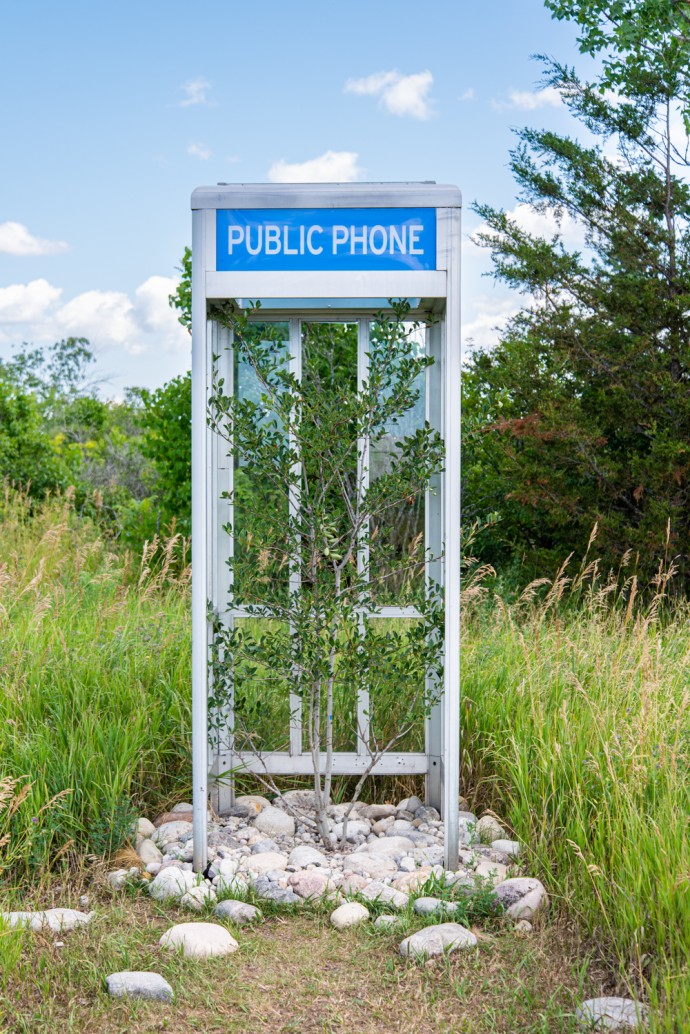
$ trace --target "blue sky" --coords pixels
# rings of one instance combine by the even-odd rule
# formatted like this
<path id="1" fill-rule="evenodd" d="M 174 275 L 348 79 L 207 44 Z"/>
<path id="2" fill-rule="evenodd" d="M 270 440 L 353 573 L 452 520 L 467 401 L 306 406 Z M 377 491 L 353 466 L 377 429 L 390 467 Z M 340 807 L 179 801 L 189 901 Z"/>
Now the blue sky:
<path id="1" fill-rule="evenodd" d="M 184 246 L 191 241 L 189 198 L 193 187 L 223 181 L 261 182 L 284 179 L 433 180 L 458 184 L 464 193 L 466 236 L 478 223 L 469 206 L 477 199 L 515 210 L 517 194 L 507 164 L 513 128 L 528 124 L 570 128 L 569 118 L 550 93 L 539 90 L 540 67 L 529 56 L 540 51 L 580 66 L 573 25 L 553 22 L 539 0 L 499 0 L 491 5 L 445 0 L 366 0 L 340 5 L 304 0 L 245 3 L 209 1 L 202 5 L 153 0 L 106 5 L 67 0 L 3 0 L 2 9 L 0 212 L 0 356 L 23 340 L 46 344 L 71 334 L 88 336 L 97 352 L 103 394 L 117 396 L 125 385 L 157 386 L 190 366 L 189 339 L 165 304 Z M 494 330 L 518 302 L 483 275 L 488 259 L 467 241 L 463 277 L 464 337 L 490 345 Z"/>

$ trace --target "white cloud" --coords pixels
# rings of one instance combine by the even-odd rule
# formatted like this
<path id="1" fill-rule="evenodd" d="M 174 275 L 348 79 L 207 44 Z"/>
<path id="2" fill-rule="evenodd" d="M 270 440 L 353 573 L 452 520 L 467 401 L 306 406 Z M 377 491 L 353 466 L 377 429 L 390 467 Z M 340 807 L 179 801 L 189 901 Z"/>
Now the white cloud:
<path id="1" fill-rule="evenodd" d="M 546 87 L 535 91 L 526 91 L 510 90 L 507 101 L 495 102 L 495 106 L 499 108 L 509 108 L 526 111 L 532 111 L 547 107 L 559 107 L 563 104 L 560 92 L 554 87 Z"/>
<path id="2" fill-rule="evenodd" d="M 42 256 L 66 252 L 70 246 L 64 241 L 44 239 L 32 235 L 24 224 L 13 221 L 0 222 L 0 252 L 16 256 Z"/>
<path id="3" fill-rule="evenodd" d="M 204 144 L 194 142 L 196 143 L 190 143 L 187 148 L 187 154 L 190 156 L 195 157 L 201 160 L 209 160 L 212 156 L 212 151 Z"/>
<path id="4" fill-rule="evenodd" d="M 524 231 L 534 236 L 550 240 L 557 234 L 561 237 L 563 245 L 568 249 L 583 249 L 586 245 L 584 225 L 567 212 L 563 212 L 559 220 L 551 208 L 541 212 L 525 202 L 516 205 L 513 209 L 506 212 L 507 217 L 514 221 Z M 489 227 L 485 223 L 472 230 L 472 236 L 468 243 L 468 247 L 474 246 L 475 241 L 471 238 L 480 233 L 490 233 Z"/>
<path id="5" fill-rule="evenodd" d="M 470 87 L 463 92 L 458 98 L 458 100 L 463 101 L 469 101 L 475 99 L 475 92 L 474 88 Z"/>
<path id="6" fill-rule="evenodd" d="M 396 70 L 385 72 L 378 72 L 362 78 L 346 80 L 344 92 L 362 95 L 378 96 L 381 107 L 392 115 L 407 116 L 421 120 L 428 120 L 434 112 L 429 94 L 433 83 L 433 75 L 429 70 L 409 75 L 403 75 Z"/>
<path id="7" fill-rule="evenodd" d="M 211 88 L 211 83 L 203 77 L 199 77 L 185 83 L 182 88 L 186 96 L 179 102 L 179 107 L 186 107 L 205 104 L 209 103 L 207 97 L 208 92 Z"/>
<path id="8" fill-rule="evenodd" d="M 269 181 L 278 183 L 343 182 L 351 182 L 360 178 L 362 171 L 358 164 L 358 153 L 346 151 L 337 152 L 329 150 L 320 156 L 300 163 L 289 163 L 282 159 L 273 163 L 268 172 L 267 177 Z"/>
<path id="9" fill-rule="evenodd" d="M 516 305 L 515 294 L 503 296 L 493 297 L 487 295 L 475 297 L 473 301 L 473 318 L 462 326 L 462 340 L 467 347 L 473 349 L 486 349 L 496 344 L 503 330 L 508 322 L 519 310 L 520 306 Z"/>
<path id="10" fill-rule="evenodd" d="M 84 291 L 61 305 L 62 289 L 53 286 L 43 279 L 24 284 L 0 288 L 0 341 L 15 343 L 20 340 L 48 343 L 67 335 L 86 336 L 96 349 L 115 346 L 134 356 L 147 351 L 187 351 L 190 346 L 190 337 L 177 321 L 177 313 L 168 307 L 168 296 L 176 289 L 177 278 L 153 275 L 137 287 L 132 297 L 125 292 L 96 290 Z"/>
<path id="11" fill-rule="evenodd" d="M 53 287 L 44 279 L 37 279 L 25 284 L 15 284 L 0 288 L 0 324 L 5 323 L 16 324 L 40 320 L 49 309 L 57 303 L 62 293 L 61 289 Z"/>

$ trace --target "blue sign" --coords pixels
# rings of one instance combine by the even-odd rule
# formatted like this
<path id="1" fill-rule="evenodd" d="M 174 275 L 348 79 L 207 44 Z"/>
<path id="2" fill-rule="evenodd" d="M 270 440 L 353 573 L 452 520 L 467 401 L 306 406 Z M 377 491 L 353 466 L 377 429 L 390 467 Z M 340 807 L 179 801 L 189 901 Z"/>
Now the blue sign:
<path id="1" fill-rule="evenodd" d="M 216 210 L 216 270 L 225 271 L 391 270 L 436 270 L 436 210 L 432 208 L 362 208 L 358 209 L 298 209 Z"/>

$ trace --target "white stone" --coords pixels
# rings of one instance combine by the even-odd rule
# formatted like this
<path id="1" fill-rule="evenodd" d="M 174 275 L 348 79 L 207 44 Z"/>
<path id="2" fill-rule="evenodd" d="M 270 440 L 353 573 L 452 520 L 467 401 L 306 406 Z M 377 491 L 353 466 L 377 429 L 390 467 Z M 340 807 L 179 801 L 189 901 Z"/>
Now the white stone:
<path id="1" fill-rule="evenodd" d="M 402 909 L 406 907 L 409 902 L 409 895 L 401 891 L 396 890 L 390 886 L 377 881 L 371 881 L 361 892 L 362 896 L 371 901 L 378 900 L 397 909 Z"/>
<path id="2" fill-rule="evenodd" d="M 130 879 L 130 869 L 120 868 L 106 874 L 106 881 L 112 890 L 120 890 L 124 888 Z"/>
<path id="3" fill-rule="evenodd" d="M 420 897 L 415 900 L 413 906 L 414 912 L 420 915 L 430 915 L 437 912 L 450 914 L 457 911 L 458 907 L 457 903 L 447 902 L 435 897 Z"/>
<path id="4" fill-rule="evenodd" d="M 413 872 L 416 870 L 417 866 L 415 859 L 410 856 L 405 856 L 400 860 L 398 868 L 402 872 Z"/>
<path id="5" fill-rule="evenodd" d="M 423 802 L 416 796 L 412 796 L 399 802 L 397 806 L 397 812 L 406 811 L 413 813 L 419 808 L 423 806 Z"/>
<path id="6" fill-rule="evenodd" d="M 394 817 L 396 814 L 396 806 L 385 804 L 382 805 L 376 804 L 364 807 L 361 811 L 361 816 L 371 821 L 375 822 L 388 817 Z"/>
<path id="7" fill-rule="evenodd" d="M 239 926 L 258 921 L 263 918 L 261 911 L 256 907 L 241 901 L 231 899 L 227 899 L 217 904 L 214 908 L 214 912 L 221 917 L 226 919 Z"/>
<path id="8" fill-rule="evenodd" d="M 287 813 L 279 809 L 269 805 L 262 810 L 254 821 L 255 828 L 261 832 L 269 836 L 278 836 L 283 835 L 290 836 L 294 836 L 295 830 L 295 823 L 293 817 Z"/>
<path id="9" fill-rule="evenodd" d="M 162 859 L 162 853 L 156 845 L 151 839 L 143 839 L 137 848 L 137 854 L 145 866 L 152 862 L 160 862 Z"/>
<path id="10" fill-rule="evenodd" d="M 248 877 L 243 873 L 238 873 L 234 875 L 228 875 L 220 874 L 213 882 L 218 894 L 240 894 L 246 892 L 248 885 Z"/>
<path id="11" fill-rule="evenodd" d="M 482 843 L 490 843 L 495 840 L 505 837 L 505 830 L 497 820 L 492 815 L 483 815 L 478 821 L 476 827 L 476 831 Z"/>
<path id="12" fill-rule="evenodd" d="M 360 903 L 352 902 L 347 902 L 336 909 L 330 916 L 330 922 L 336 929 L 341 930 L 358 925 L 366 921 L 369 917 L 369 912 L 367 908 Z"/>
<path id="13" fill-rule="evenodd" d="M 519 842 L 507 839 L 497 839 L 491 842 L 491 846 L 492 850 L 513 857 L 518 857 L 521 852 L 521 846 Z"/>
<path id="14" fill-rule="evenodd" d="M 352 872 L 369 876 L 376 880 L 393 874 L 398 870 L 392 857 L 384 853 L 379 855 L 367 853 L 361 850 L 357 852 L 347 856 L 347 866 Z"/>
<path id="15" fill-rule="evenodd" d="M 188 813 L 193 811 L 193 804 L 186 802 L 180 802 L 172 807 L 171 812 L 174 813 Z"/>
<path id="16" fill-rule="evenodd" d="M 519 934 L 529 934 L 533 928 L 531 923 L 527 920 L 522 919 L 516 922 L 514 927 L 514 931 Z"/>
<path id="17" fill-rule="evenodd" d="M 258 795 L 243 795 L 236 798 L 235 803 L 237 806 L 249 808 L 250 818 L 257 815 L 266 808 L 270 806 L 266 798 Z"/>
<path id="18" fill-rule="evenodd" d="M 476 864 L 475 872 L 476 876 L 490 880 L 495 887 L 506 879 L 508 870 L 506 866 L 500 863 L 491 861 L 487 859 L 482 859 Z"/>
<path id="19" fill-rule="evenodd" d="M 387 836 L 374 840 L 362 846 L 360 850 L 367 853 L 380 855 L 382 854 L 404 856 L 414 849 L 414 843 L 409 838 L 402 836 Z"/>
<path id="20" fill-rule="evenodd" d="M 78 927 L 89 924 L 95 914 L 94 912 L 84 913 L 80 911 L 68 908 L 53 908 L 42 911 L 18 911 L 6 913 L 2 913 L 2 917 L 7 924 L 12 927 L 25 927 L 35 931 L 47 929 L 57 933 L 68 932 Z"/>
<path id="21" fill-rule="evenodd" d="M 389 816 L 376 821 L 375 821 L 372 827 L 372 832 L 380 836 L 384 835 L 391 829 L 395 821 L 396 821 L 394 816 Z"/>
<path id="22" fill-rule="evenodd" d="M 390 915 L 384 914 L 377 918 L 374 923 L 374 927 L 378 929 L 386 929 L 396 925 L 400 922 L 400 918 L 395 915 Z"/>
<path id="23" fill-rule="evenodd" d="M 193 887 L 184 894 L 180 900 L 180 905 L 198 912 L 202 911 L 205 905 L 216 899 L 216 889 L 208 884 L 204 883 Z"/>
<path id="24" fill-rule="evenodd" d="M 186 957 L 201 957 L 220 956 L 234 952 L 239 947 L 238 943 L 222 925 L 214 923 L 202 922 L 191 922 L 175 925 L 164 933 L 159 942 L 162 947 L 172 950 L 181 950 Z"/>
<path id="25" fill-rule="evenodd" d="M 328 862 L 324 854 L 318 850 L 308 845 L 301 845 L 294 848 L 290 853 L 288 863 L 291 867 L 298 868 L 303 868 L 308 865 L 327 866 Z"/>
<path id="26" fill-rule="evenodd" d="M 460 949 L 470 949 L 476 946 L 477 940 L 474 934 L 464 927 L 456 923 L 446 923 L 427 927 L 404 939 L 398 948 L 401 955 L 422 958 L 441 955 Z"/>
<path id="27" fill-rule="evenodd" d="M 174 997 L 172 988 L 164 978 L 157 973 L 141 971 L 123 971 L 109 975 L 106 979 L 106 987 L 109 994 L 114 997 L 128 997 L 164 1001 L 172 1001 Z"/>
<path id="28" fill-rule="evenodd" d="M 347 839 L 352 840 L 356 837 L 361 836 L 365 836 L 369 834 L 371 830 L 371 825 L 369 821 L 356 819 L 349 819 L 347 826 Z M 334 835 L 339 839 L 343 837 L 344 822 L 336 822 L 333 828 Z"/>
<path id="29" fill-rule="evenodd" d="M 243 857 L 239 867 L 241 871 L 261 874 L 270 872 L 275 870 L 280 871 L 284 871 L 288 864 L 288 855 L 276 852 L 265 852 L 262 853 Z"/>
<path id="30" fill-rule="evenodd" d="M 585 1001 L 576 1009 L 575 1016 L 582 1025 L 588 1028 L 594 1027 L 599 1030 L 609 1029 L 618 1030 L 627 1028 L 634 1029 L 646 1024 L 648 1020 L 648 1009 L 640 1003 L 633 1000 L 619 997 L 601 997 Z"/>
<path id="31" fill-rule="evenodd" d="M 136 833 L 144 838 L 151 838 L 155 832 L 155 827 L 151 821 L 145 817 L 141 817 L 136 824 Z"/>
<path id="32" fill-rule="evenodd" d="M 155 831 L 151 838 L 156 845 L 163 847 L 183 839 L 187 839 L 192 830 L 192 826 L 189 822 L 178 820 L 162 823 Z"/>
<path id="33" fill-rule="evenodd" d="M 180 900 L 185 893 L 197 884 L 197 878 L 194 873 L 179 868 L 175 866 L 168 866 L 160 871 L 149 886 L 149 894 L 156 900 L 176 899 Z"/>
<path id="34" fill-rule="evenodd" d="M 229 877 L 234 876 L 239 869 L 240 859 L 238 858 L 223 857 L 219 862 L 215 863 L 213 867 L 217 870 L 218 875 Z"/>
<path id="35" fill-rule="evenodd" d="M 507 912 L 513 919 L 524 919 L 531 920 L 536 912 L 548 905 L 548 898 L 545 889 L 538 879 L 523 877 L 518 877 L 503 881 L 496 888 L 496 896 Z"/>

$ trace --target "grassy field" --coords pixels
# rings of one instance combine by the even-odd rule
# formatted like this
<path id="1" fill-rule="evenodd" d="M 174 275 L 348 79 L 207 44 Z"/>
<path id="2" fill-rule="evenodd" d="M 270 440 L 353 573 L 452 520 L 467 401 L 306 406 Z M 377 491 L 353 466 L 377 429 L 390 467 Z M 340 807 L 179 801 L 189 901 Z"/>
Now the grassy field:
<path id="1" fill-rule="evenodd" d="M 396 963 L 391 973 L 375 942 L 356 942 L 341 956 L 327 927 L 296 928 L 296 943 L 304 944 L 304 975 L 295 962 L 296 1016 L 306 1016 L 299 1030 L 334 1030 L 338 1007 L 349 1023 L 369 1029 L 340 999 L 342 980 L 362 984 L 362 1001 L 386 1004 L 402 982 L 417 997 L 424 1021 L 440 1030 L 508 1030 L 501 1018 L 514 1011 L 507 973 L 526 973 L 536 988 L 533 1031 L 565 1030 L 578 981 L 570 967 L 571 949 L 557 951 L 559 921 L 575 921 L 582 937 L 581 958 L 590 953 L 616 984 L 646 997 L 657 1010 L 656 1031 L 685 1031 L 690 1010 L 690 852 L 688 820 L 690 813 L 690 633 L 685 606 L 666 607 L 661 580 L 656 599 L 633 600 L 632 582 L 601 585 L 591 567 L 569 582 L 565 573 L 553 585 L 536 587 L 511 606 L 469 598 L 463 633 L 464 789 L 477 807 L 493 807 L 529 847 L 527 869 L 544 880 L 555 904 L 552 921 L 529 946 L 499 938 L 497 982 L 487 985 L 495 1025 L 462 1026 L 462 1011 L 444 1013 L 424 970 L 411 976 Z M 188 576 L 180 541 L 152 546 L 144 559 L 118 555 L 75 513 L 69 499 L 52 501 L 31 514 L 27 501 L 9 491 L 0 501 L 0 874 L 5 902 L 42 903 L 52 880 L 67 888 L 66 870 L 85 872 L 85 856 L 101 854 L 122 841 L 133 813 L 152 813 L 188 793 L 190 769 Z M 102 1019 L 105 1000 L 94 984 L 66 964 L 85 934 L 73 935 L 59 959 L 43 944 L 47 979 L 61 990 L 44 1007 L 46 1029 L 155 1030 Z M 316 944 L 326 959 L 342 957 L 343 972 L 332 973 L 332 996 L 316 1019 L 307 1010 L 303 981 Z M 8 933 L 0 933 L 5 992 L 37 967 L 37 939 L 20 945 Z M 290 934 L 274 941 L 256 930 L 257 953 L 271 961 L 273 977 L 264 1004 L 280 1000 L 278 971 Z M 106 965 L 121 934 L 103 918 L 93 951 Z M 437 979 L 468 988 L 473 962 L 452 961 Z M 121 919 L 136 944 L 142 928 L 156 932 L 156 917 L 147 904 L 144 916 Z M 191 1011 L 211 978 L 194 967 Z M 252 950 L 242 956 L 239 988 L 251 984 Z M 551 991 L 561 1021 L 547 1018 Z M 379 1022 L 371 1030 L 416 1029 Z M 16 1030 L 42 1030 L 24 1017 Z M 212 1029 L 202 1008 L 197 1029 Z M 70 997 L 69 981 L 87 982 Z M 505 1002 L 498 1007 L 497 985 L 505 986 Z M 551 988 L 557 966 L 564 972 Z M 284 932 L 277 918 L 270 929 Z"/>

